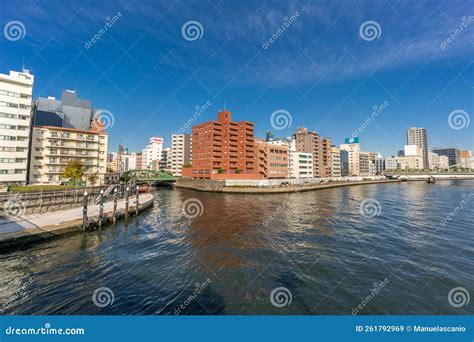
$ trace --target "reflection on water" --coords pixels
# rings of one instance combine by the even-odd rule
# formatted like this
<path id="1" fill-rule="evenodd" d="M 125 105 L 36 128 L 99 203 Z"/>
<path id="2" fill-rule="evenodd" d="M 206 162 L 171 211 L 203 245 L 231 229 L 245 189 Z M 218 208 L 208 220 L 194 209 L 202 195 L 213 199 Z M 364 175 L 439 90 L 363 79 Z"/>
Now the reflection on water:
<path id="1" fill-rule="evenodd" d="M 349 314 L 369 295 L 374 283 L 389 279 L 387 286 L 361 310 L 359 314 L 468 314 L 473 312 L 473 303 L 460 308 L 451 308 L 446 297 L 451 288 L 461 286 L 474 293 L 472 278 L 474 254 L 472 223 L 474 202 L 464 206 L 444 228 L 440 223 L 474 188 L 474 181 L 444 181 L 432 186 L 423 182 L 343 187 L 303 193 L 266 195 L 218 194 L 179 190 L 157 190 L 154 208 L 140 216 L 99 231 L 60 238 L 19 251 L 0 254 L 0 309 L 9 314 L 171 314 L 182 304 L 181 314 Z M 112 290 L 115 298 L 113 305 L 101 309 L 92 303 L 92 294 L 95 289 L 106 286 Z M 292 293 L 292 304 L 281 308 L 271 305 L 270 293 L 276 287 L 286 287 Z M 204 204 L 202 215 L 191 220 L 182 213 L 183 201 L 195 197 Z M 377 200 L 381 207 L 380 215 L 372 218 L 360 216 L 360 204 L 366 198 Z M 191 300 L 197 285 L 208 280 L 210 284 Z"/>

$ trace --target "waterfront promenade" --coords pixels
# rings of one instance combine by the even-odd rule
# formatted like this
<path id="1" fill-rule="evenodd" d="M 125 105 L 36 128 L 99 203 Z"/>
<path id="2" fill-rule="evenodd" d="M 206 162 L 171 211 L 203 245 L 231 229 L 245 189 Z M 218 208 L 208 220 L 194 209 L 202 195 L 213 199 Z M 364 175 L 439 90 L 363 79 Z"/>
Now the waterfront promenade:
<path id="1" fill-rule="evenodd" d="M 83 206 L 69 209 L 52 212 L 21 215 L 20 217 L 0 217 L 0 250 L 5 247 L 10 247 L 26 240 L 31 240 L 41 238 L 46 238 L 74 231 L 78 231 L 82 229 L 83 219 Z M 153 194 L 140 194 L 139 199 L 139 212 L 153 205 Z M 99 204 L 95 205 L 89 205 L 87 213 L 89 220 L 95 221 L 99 216 Z M 111 221 L 113 210 L 113 201 L 104 203 L 104 218 Z M 125 199 L 121 199 L 117 201 L 117 212 L 116 217 L 121 219 L 125 214 Z M 135 213 L 136 207 L 136 198 L 134 196 L 129 198 L 129 213 Z"/>

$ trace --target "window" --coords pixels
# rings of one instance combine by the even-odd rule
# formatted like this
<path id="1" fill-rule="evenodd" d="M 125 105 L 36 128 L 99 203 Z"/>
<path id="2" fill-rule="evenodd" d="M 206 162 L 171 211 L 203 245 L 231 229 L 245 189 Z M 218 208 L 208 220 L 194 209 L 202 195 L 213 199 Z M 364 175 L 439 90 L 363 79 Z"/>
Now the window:
<path id="1" fill-rule="evenodd" d="M 16 137 L 14 136 L 8 136 L 0 135 L 0 140 L 16 140 Z"/>

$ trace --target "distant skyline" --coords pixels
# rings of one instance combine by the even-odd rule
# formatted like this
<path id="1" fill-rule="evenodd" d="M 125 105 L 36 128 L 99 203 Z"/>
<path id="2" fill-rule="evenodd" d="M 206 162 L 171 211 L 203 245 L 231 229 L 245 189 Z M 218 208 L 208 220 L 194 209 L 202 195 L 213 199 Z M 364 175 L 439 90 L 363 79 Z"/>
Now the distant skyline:
<path id="1" fill-rule="evenodd" d="M 462 149 L 474 149 L 474 122 L 461 129 L 453 129 L 448 122 L 449 114 L 458 110 L 468 121 L 474 116 L 474 43 L 474 12 L 468 1 L 420 2 L 374 1 L 212 1 L 99 1 L 82 3 L 75 1 L 19 1 L 7 0 L 0 3 L 0 73 L 21 69 L 23 65 L 35 75 L 34 97 L 59 96 L 64 88 L 76 90 L 79 97 L 92 100 L 94 107 L 109 111 L 114 116 L 114 125 L 109 128 L 109 151 L 116 151 L 119 144 L 126 145 L 130 151 L 141 151 L 151 136 L 161 136 L 169 146 L 171 133 L 178 131 L 194 114 L 196 106 L 211 104 L 196 120 L 194 124 L 216 119 L 218 111 L 225 108 L 232 112 L 233 121 L 247 120 L 255 122 L 255 136 L 264 137 L 267 130 L 274 130 L 276 137 L 287 137 L 301 125 L 330 138 L 337 147 L 355 132 L 359 133 L 362 150 L 378 152 L 385 156 L 395 155 L 406 142 L 406 130 L 410 127 L 425 127 L 429 132 L 429 150 L 435 146 L 455 146 Z M 271 116 L 277 109 L 289 113 L 292 126 L 276 131 L 271 124 Z M 8 40 L 8 25 L 14 22 L 22 23 L 24 36 Z M 366 128 L 359 129 L 369 119 Z"/>

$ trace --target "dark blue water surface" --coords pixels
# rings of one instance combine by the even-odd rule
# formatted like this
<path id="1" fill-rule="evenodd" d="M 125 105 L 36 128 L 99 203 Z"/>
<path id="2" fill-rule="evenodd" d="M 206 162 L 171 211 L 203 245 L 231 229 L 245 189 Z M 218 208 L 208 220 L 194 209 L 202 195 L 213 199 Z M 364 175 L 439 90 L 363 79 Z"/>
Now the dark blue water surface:
<path id="1" fill-rule="evenodd" d="M 0 253 L 0 310 L 5 314 L 271 314 L 352 314 L 360 304 L 359 314 L 473 314 L 474 299 L 460 307 L 453 307 L 447 299 L 451 288 L 462 287 L 474 298 L 474 180 L 460 180 L 435 183 L 412 182 L 344 187 L 294 194 L 256 195 L 205 193 L 188 190 L 156 190 L 154 207 L 140 216 L 85 235 L 80 233 L 62 237 L 15 251 Z M 93 303 L 93 294 L 99 287 L 108 287 L 113 294 L 113 303 L 101 308 Z M 183 202 L 190 199 L 198 199 L 202 204 L 201 216 L 189 219 L 182 211 Z M 279 287 L 285 287 L 291 295 L 281 308 L 272 304 L 271 291 Z M 361 212 L 361 202 L 369 197 L 375 205 L 375 216 Z M 374 294 L 373 288 L 383 281 L 384 285 Z"/>

